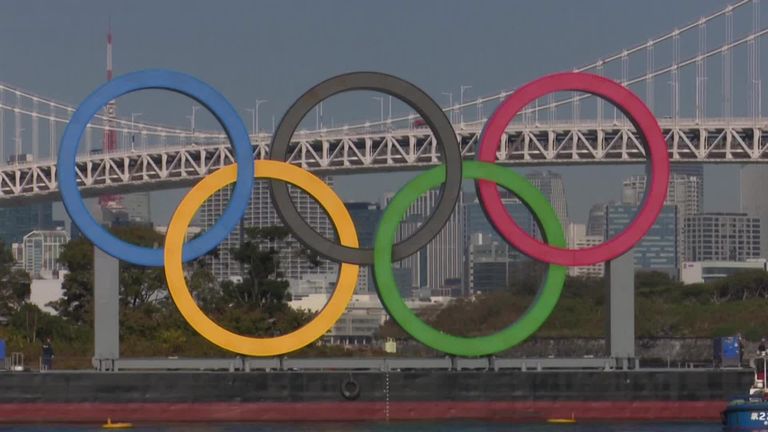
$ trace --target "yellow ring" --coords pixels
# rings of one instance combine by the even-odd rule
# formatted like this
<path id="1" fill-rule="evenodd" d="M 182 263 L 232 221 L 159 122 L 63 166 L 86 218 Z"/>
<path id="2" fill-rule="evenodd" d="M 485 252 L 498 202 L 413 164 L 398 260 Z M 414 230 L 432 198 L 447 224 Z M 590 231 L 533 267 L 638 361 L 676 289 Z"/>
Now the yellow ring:
<path id="1" fill-rule="evenodd" d="M 222 327 L 209 318 L 199 307 L 190 293 L 184 275 L 182 264 L 182 250 L 188 227 L 195 214 L 204 201 L 220 189 L 236 180 L 237 165 L 229 165 L 209 175 L 195 185 L 183 199 L 174 214 L 169 225 L 164 248 L 165 272 L 169 290 L 175 304 L 188 323 L 200 334 L 213 343 L 227 350 L 250 356 L 273 356 L 288 353 L 299 349 L 322 337 L 342 315 L 353 294 L 360 266 L 346 263 L 341 263 L 336 287 L 327 304 L 315 318 L 304 326 L 288 334 L 270 338 L 263 338 L 244 336 L 232 332 Z M 339 196 L 320 179 L 307 171 L 288 163 L 268 160 L 261 160 L 254 163 L 255 177 L 281 180 L 292 184 L 304 190 L 322 205 L 335 227 L 341 244 L 350 247 L 358 247 L 357 234 L 351 217 Z"/>

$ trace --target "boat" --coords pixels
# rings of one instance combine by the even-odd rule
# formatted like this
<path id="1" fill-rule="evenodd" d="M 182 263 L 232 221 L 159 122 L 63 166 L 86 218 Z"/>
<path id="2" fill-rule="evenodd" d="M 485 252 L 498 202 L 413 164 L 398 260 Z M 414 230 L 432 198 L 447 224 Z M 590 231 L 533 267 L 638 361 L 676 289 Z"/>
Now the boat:
<path id="1" fill-rule="evenodd" d="M 722 421 L 726 431 L 754 431 L 768 431 L 768 392 L 766 389 L 766 372 L 768 369 L 768 356 L 765 352 L 761 352 L 759 357 L 755 360 L 755 368 L 754 379 L 748 395 L 732 399 L 721 414 Z"/>
<path id="2" fill-rule="evenodd" d="M 547 419 L 547 423 L 554 424 L 572 424 L 576 423 L 576 420 L 572 418 L 549 418 L 551 419 Z"/>
<path id="3" fill-rule="evenodd" d="M 102 425 L 103 430 L 104 429 L 129 429 L 133 427 L 133 423 L 123 422 L 112 422 L 111 419 L 112 418 L 108 418 L 106 423 Z"/>

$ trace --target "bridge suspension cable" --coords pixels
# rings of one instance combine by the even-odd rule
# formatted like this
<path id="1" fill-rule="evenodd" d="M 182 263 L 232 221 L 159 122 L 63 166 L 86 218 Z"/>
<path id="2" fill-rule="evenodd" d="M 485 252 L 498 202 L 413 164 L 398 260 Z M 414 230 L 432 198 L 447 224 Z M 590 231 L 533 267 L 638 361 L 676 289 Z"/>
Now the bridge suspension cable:
<path id="1" fill-rule="evenodd" d="M 684 26 L 574 69 L 580 72 L 591 72 L 610 77 L 609 70 L 617 70 L 618 80 L 627 87 L 643 83 L 646 103 L 653 110 L 657 109 L 656 77 L 669 73 L 670 117 L 676 123 L 688 106 L 681 104 L 681 92 L 687 83 L 683 78 L 683 69 L 695 65 L 695 105 L 692 110 L 696 124 L 709 121 L 713 113 L 708 110 L 708 93 L 713 87 L 708 85 L 707 60 L 717 56 L 721 57 L 722 104 L 720 112 L 722 119 L 711 119 L 716 122 L 730 122 L 734 115 L 734 74 L 742 72 L 733 70 L 735 48 L 746 45 L 746 115 L 756 124 L 762 117 L 762 88 L 760 50 L 760 38 L 768 33 L 768 29 L 761 29 L 760 0 L 740 0 L 713 13 L 690 22 Z M 27 152 L 35 160 L 55 155 L 58 137 L 74 111 L 74 106 L 0 82 L 0 164 L 9 161 L 14 154 L 13 164 L 24 163 L 19 157 Z M 108 129 L 118 135 L 121 150 L 126 152 L 130 142 L 131 151 L 136 151 L 134 144 L 138 135 L 142 151 L 149 151 L 154 146 L 220 145 L 228 139 L 222 132 L 174 127 L 126 118 L 112 118 L 99 112 L 94 118 L 84 134 L 85 145 L 81 152 L 87 155 L 95 150 L 93 132 Z M 523 111 L 520 121 L 523 125 L 540 127 L 540 121 L 544 119 L 551 123 L 558 121 L 560 110 L 570 106 L 570 122 L 574 125 L 589 121 L 582 101 L 595 96 L 570 94 L 563 97 L 547 96 L 546 102 L 537 101 Z M 318 121 L 318 130 L 297 131 L 297 140 L 321 139 L 330 135 L 347 136 L 375 133 L 380 129 L 390 130 L 408 121 L 405 128 L 412 128 L 416 114 L 404 115 L 349 125 L 326 128 Z M 476 128 L 493 107 L 512 91 L 508 90 L 468 101 L 462 99 L 456 104 L 451 103 L 443 110 L 461 120 L 460 127 Z M 734 28 L 750 28 L 745 25 L 734 26 L 734 12 L 746 9 L 751 4 L 751 33 L 734 39 Z M 681 37 L 692 32 L 698 37 L 698 47 L 693 55 L 681 55 Z M 708 46 L 708 29 L 717 28 L 715 20 L 724 21 L 724 39 L 718 46 Z M 645 70 L 638 75 L 632 75 L 633 56 L 645 57 Z M 671 43 L 671 62 L 660 62 L 659 45 Z M 602 124 L 607 114 L 602 100 L 597 99 L 596 122 Z M 475 107 L 476 120 L 464 122 L 464 110 Z M 256 132 L 253 142 L 258 146 L 267 141 L 268 135 Z M 12 137 L 12 155 L 8 153 L 5 138 Z M 614 124 L 619 121 L 619 113 L 613 108 Z M 13 113 L 13 122 L 7 121 L 5 113 Z M 47 133 L 48 149 L 41 149 L 45 144 Z M 743 87 L 738 84 L 739 93 Z"/>

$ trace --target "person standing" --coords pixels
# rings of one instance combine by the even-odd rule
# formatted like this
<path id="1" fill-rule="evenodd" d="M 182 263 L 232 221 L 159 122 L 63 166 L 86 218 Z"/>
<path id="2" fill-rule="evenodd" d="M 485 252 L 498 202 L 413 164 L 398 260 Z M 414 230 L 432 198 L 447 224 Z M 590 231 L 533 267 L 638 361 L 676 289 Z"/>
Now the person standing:
<path id="1" fill-rule="evenodd" d="M 45 341 L 42 346 L 42 367 L 44 371 L 51 370 L 52 368 L 52 361 L 54 357 L 54 352 L 50 336 Z"/>
<path id="2" fill-rule="evenodd" d="M 744 342 L 741 333 L 737 333 L 736 339 L 738 344 L 739 356 L 739 367 L 743 367 L 743 362 L 744 348 L 743 346 Z"/>

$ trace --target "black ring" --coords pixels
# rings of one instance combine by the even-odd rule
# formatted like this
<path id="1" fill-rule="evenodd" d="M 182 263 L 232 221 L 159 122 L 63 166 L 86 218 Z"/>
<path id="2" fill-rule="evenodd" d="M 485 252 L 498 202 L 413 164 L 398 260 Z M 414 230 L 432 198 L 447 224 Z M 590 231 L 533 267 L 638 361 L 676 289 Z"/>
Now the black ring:
<path id="1" fill-rule="evenodd" d="M 353 90 L 364 90 L 377 91 L 396 97 L 413 108 L 431 129 L 443 156 L 446 172 L 446 180 L 442 186 L 440 196 L 431 217 L 408 238 L 393 246 L 393 260 L 400 260 L 414 254 L 431 241 L 443 228 L 451 216 L 461 193 L 462 179 L 462 155 L 456 134 L 450 122 L 438 104 L 417 86 L 391 75 L 374 72 L 354 72 L 336 76 L 318 84 L 303 94 L 287 111 L 276 130 L 271 145 L 270 160 L 285 161 L 292 136 L 308 112 L 316 105 L 325 99 L 342 92 Z M 337 244 L 318 233 L 306 222 L 296 208 L 289 194 L 288 187 L 284 182 L 270 181 L 272 201 L 277 213 L 285 225 L 292 231 L 294 236 L 308 248 L 325 257 L 338 262 L 366 265 L 373 264 L 373 248 L 351 248 Z"/>
<path id="2" fill-rule="evenodd" d="M 359 397 L 360 393 L 360 387 L 358 383 L 351 377 L 342 382 L 340 387 L 340 391 L 343 397 L 348 400 L 355 400 Z"/>

